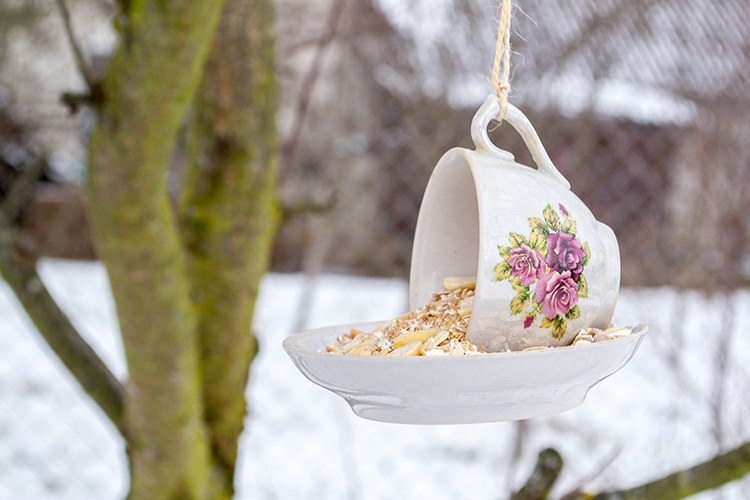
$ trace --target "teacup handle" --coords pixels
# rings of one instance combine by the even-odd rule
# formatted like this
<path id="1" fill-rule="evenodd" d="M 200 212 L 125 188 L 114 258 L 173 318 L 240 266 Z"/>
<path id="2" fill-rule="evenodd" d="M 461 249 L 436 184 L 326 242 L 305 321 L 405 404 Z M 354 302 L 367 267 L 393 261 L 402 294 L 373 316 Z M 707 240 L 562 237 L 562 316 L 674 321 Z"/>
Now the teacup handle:
<path id="1" fill-rule="evenodd" d="M 506 115 L 504 118 L 521 136 L 540 172 L 550 176 L 568 189 L 570 189 L 570 183 L 557 169 L 552 162 L 539 137 L 528 118 L 515 106 L 508 102 Z M 495 95 L 490 95 L 474 116 L 471 127 L 471 133 L 472 139 L 478 151 L 488 153 L 506 159 L 512 160 L 512 155 L 494 145 L 490 139 L 487 131 L 490 121 L 502 110 Z"/>

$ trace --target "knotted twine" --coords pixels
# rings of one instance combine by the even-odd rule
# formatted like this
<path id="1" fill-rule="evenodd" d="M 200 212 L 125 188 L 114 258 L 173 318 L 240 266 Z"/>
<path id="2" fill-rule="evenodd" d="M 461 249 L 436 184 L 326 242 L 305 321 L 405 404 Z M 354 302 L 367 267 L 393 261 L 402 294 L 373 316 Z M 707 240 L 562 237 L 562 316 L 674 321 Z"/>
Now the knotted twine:
<path id="1" fill-rule="evenodd" d="M 502 0 L 501 11 L 499 20 L 497 42 L 492 75 L 492 82 L 501 110 L 495 118 L 498 122 L 502 121 L 507 112 L 508 97 L 510 89 L 509 79 L 510 71 L 510 29 L 511 7 L 512 0 Z"/>

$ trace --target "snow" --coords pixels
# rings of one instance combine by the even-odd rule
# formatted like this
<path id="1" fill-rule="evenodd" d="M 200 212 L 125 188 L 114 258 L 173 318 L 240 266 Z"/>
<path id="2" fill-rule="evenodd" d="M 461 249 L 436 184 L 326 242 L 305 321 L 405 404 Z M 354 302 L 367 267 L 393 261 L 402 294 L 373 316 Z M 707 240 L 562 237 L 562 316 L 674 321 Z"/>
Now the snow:
<path id="1" fill-rule="evenodd" d="M 547 92 L 539 92 L 535 97 L 534 106 L 540 109 L 551 108 L 556 109 L 568 116 L 575 116 L 591 109 L 602 115 L 629 119 L 637 123 L 661 125 L 686 125 L 693 122 L 697 117 L 698 111 L 694 104 L 660 88 L 622 79 L 604 78 L 594 82 L 574 74 L 566 73 L 542 78 L 540 84 L 546 86 Z"/>
<path id="2" fill-rule="evenodd" d="M 555 416 L 528 421 L 459 426 L 412 426 L 371 422 L 356 417 L 343 400 L 306 380 L 294 367 L 281 347 L 282 339 L 301 328 L 390 318 L 407 310 L 407 284 L 400 280 L 331 275 L 316 276 L 269 274 L 262 283 L 255 324 L 262 350 L 252 369 L 249 390 L 250 410 L 237 473 L 238 498 L 291 499 L 411 499 L 502 498 L 526 478 L 541 448 L 555 446 L 567 462 L 555 491 L 558 496 L 584 483 L 593 490 L 635 485 L 708 458 L 750 438 L 750 399 L 746 397 L 750 380 L 743 360 L 750 359 L 750 293 L 744 291 L 728 296 L 707 297 L 699 293 L 668 289 L 622 290 L 616 317 L 617 324 L 649 323 L 650 330 L 638 353 L 626 367 L 594 388 L 580 408 Z M 121 499 L 128 489 L 123 441 L 49 352 L 4 283 L 0 286 L 0 499 Z M 41 265 L 42 276 L 71 318 L 120 378 L 126 370 L 105 272 L 99 264 L 50 261 Z M 750 482 L 741 480 L 722 489 L 723 499 L 748 498 Z M 715 498 L 712 493 L 697 498 Z"/>

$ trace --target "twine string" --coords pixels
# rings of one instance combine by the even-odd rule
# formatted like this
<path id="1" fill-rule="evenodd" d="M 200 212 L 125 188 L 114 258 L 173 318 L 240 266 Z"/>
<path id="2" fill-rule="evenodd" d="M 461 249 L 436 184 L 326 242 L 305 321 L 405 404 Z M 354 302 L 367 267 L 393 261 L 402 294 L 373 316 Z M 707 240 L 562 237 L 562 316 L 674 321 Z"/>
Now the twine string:
<path id="1" fill-rule="evenodd" d="M 501 10 L 498 28 L 497 42 L 492 75 L 492 83 L 500 107 L 500 111 L 495 119 L 498 121 L 502 121 L 507 112 L 508 97 L 510 89 L 509 77 L 510 73 L 510 29 L 511 7 L 512 0 L 502 0 Z"/>

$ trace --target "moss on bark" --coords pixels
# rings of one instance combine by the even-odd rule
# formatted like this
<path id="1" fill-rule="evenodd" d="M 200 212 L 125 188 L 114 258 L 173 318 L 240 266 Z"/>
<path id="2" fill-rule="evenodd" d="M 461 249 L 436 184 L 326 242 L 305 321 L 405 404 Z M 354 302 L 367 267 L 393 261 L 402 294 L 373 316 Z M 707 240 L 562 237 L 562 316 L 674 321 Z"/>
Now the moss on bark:
<path id="1" fill-rule="evenodd" d="M 215 0 L 132 1 L 121 43 L 102 82 L 102 100 L 98 120 L 90 142 L 89 171 L 86 188 L 89 214 L 98 255 L 107 267 L 118 312 L 130 377 L 125 389 L 125 431 L 131 464 L 131 499 L 205 498 L 209 487 L 211 451 L 203 415 L 198 322 L 190 297 L 192 289 L 188 265 L 165 182 L 178 131 L 197 88 L 224 2 Z"/>
<path id="2" fill-rule="evenodd" d="M 273 5 L 270 0 L 228 0 L 206 67 L 188 131 L 188 175 L 181 202 L 182 230 L 191 265 L 193 281 L 193 304 L 198 316 L 203 369 L 203 400 L 215 458 L 225 472 L 226 482 L 231 486 L 237 454 L 237 441 L 242 431 L 246 409 L 245 392 L 250 364 L 257 350 L 256 340 L 251 329 L 253 311 L 260 281 L 267 268 L 272 243 L 279 217 L 276 195 L 276 177 L 278 158 L 276 114 L 278 98 L 274 67 L 274 28 Z"/>

